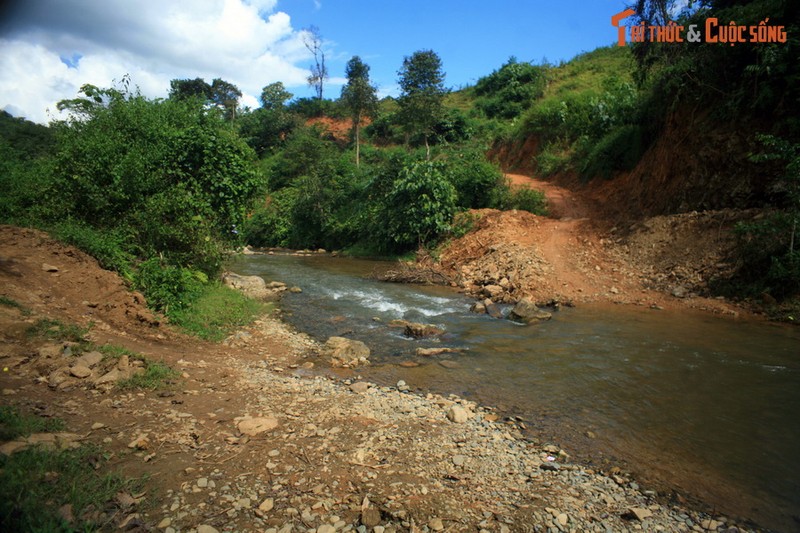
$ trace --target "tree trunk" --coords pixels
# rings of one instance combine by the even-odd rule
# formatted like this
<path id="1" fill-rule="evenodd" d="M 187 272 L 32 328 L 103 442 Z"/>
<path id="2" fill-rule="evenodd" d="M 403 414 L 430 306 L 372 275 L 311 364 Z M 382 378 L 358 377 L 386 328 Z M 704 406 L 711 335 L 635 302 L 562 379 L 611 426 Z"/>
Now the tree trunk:
<path id="1" fill-rule="evenodd" d="M 430 146 L 428 140 L 428 136 L 426 133 L 424 136 L 425 141 L 426 153 L 426 160 L 429 161 L 430 161 Z"/>
<path id="2" fill-rule="evenodd" d="M 355 122 L 355 133 L 356 155 L 356 163 L 357 167 L 360 167 L 360 116 L 357 116 Z"/>

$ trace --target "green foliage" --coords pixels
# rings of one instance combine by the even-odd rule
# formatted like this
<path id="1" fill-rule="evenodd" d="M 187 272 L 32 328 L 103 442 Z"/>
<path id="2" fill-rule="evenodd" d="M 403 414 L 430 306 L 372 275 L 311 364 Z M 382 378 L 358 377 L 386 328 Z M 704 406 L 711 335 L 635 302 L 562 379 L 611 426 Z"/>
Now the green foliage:
<path id="1" fill-rule="evenodd" d="M 341 118 L 347 116 L 347 109 L 337 101 L 327 99 L 311 98 L 305 97 L 294 99 L 287 107 L 288 111 L 305 119 L 309 119 L 324 116 L 337 118 Z"/>
<path id="2" fill-rule="evenodd" d="M 63 420 L 56 418 L 44 418 L 39 416 L 23 414 L 15 406 L 0 406 L 0 442 L 8 441 L 16 439 L 18 437 L 27 437 L 33 433 L 44 432 L 53 432 L 63 430 L 65 426 Z"/>
<path id="3" fill-rule="evenodd" d="M 253 168 L 254 154 L 216 113 L 208 112 L 196 98 L 154 101 L 124 91 L 83 86 L 84 97 L 60 105 L 76 114 L 74 118 L 57 124 L 58 146 L 50 189 L 62 210 L 80 224 L 127 238 L 128 250 L 146 258 L 159 254 L 180 266 L 200 269 L 212 276 L 219 268 L 221 246 L 237 244 L 239 238 L 232 230 L 243 222 L 247 203 L 260 189 L 263 181 Z"/>
<path id="4" fill-rule="evenodd" d="M 739 224 L 736 229 L 741 249 L 741 266 L 738 274 L 740 279 L 747 284 L 753 292 L 766 292 L 779 299 L 800 296 L 800 240 L 798 236 L 798 225 L 800 221 L 800 145 L 771 135 L 760 135 L 758 139 L 762 147 L 762 152 L 751 156 L 751 160 L 766 166 L 777 163 L 782 167 L 781 178 L 776 187 L 776 205 L 780 208 L 760 220 Z"/>
<path id="5" fill-rule="evenodd" d="M 262 90 L 261 99 L 262 107 L 253 111 L 241 115 L 238 122 L 240 135 L 257 154 L 263 155 L 269 151 L 281 147 L 286 136 L 298 125 L 297 117 L 287 109 L 285 102 L 292 97 L 291 93 L 287 92 L 280 81 L 266 86 Z"/>
<path id="6" fill-rule="evenodd" d="M 536 190 L 525 188 L 511 188 L 506 182 L 503 187 L 496 187 L 492 192 L 490 199 L 490 207 L 502 210 L 525 210 L 537 215 L 547 215 L 545 195 L 541 192 Z"/>
<path id="7" fill-rule="evenodd" d="M 134 277 L 134 287 L 145 295 L 151 307 L 168 315 L 173 311 L 184 308 L 202 292 L 203 284 L 209 280 L 202 272 L 167 264 L 158 258 L 154 257 L 140 264 Z"/>
<path id="8" fill-rule="evenodd" d="M 387 197 L 385 207 L 388 207 L 385 221 L 391 238 L 398 247 L 405 248 L 429 244 L 450 229 L 456 210 L 457 193 L 447 178 L 441 164 L 432 162 L 418 162 L 405 169 L 394 183 Z"/>
<path id="9" fill-rule="evenodd" d="M 639 125 L 625 125 L 620 127 L 613 129 L 596 143 L 586 157 L 581 172 L 585 179 L 600 177 L 607 179 L 611 178 L 614 171 L 623 170 L 632 170 L 636 165 L 644 152 L 643 132 Z"/>
<path id="10" fill-rule="evenodd" d="M 431 50 L 416 51 L 412 56 L 405 58 L 399 76 L 398 83 L 401 89 L 400 106 L 400 121 L 406 125 L 408 131 L 420 134 L 424 137 L 426 148 L 433 128 L 440 121 L 443 110 L 442 102 L 446 91 L 443 84 L 444 80 L 444 74 L 439 56 Z M 431 157 L 428 150 L 427 157 Z"/>
<path id="11" fill-rule="evenodd" d="M 17 158 L 27 161 L 49 154 L 54 147 L 55 141 L 52 130 L 45 126 L 40 125 L 21 118 L 15 118 L 6 111 L 0 110 L 0 144 L 6 145 Z"/>
<path id="12" fill-rule="evenodd" d="M 248 244 L 259 247 L 289 247 L 291 243 L 292 223 L 292 215 L 297 199 L 298 190 L 294 187 L 287 187 L 270 194 L 264 205 L 257 207 L 244 225 L 244 238 Z"/>
<path id="13" fill-rule="evenodd" d="M 104 455 L 97 447 L 83 446 L 77 449 L 58 451 L 50 451 L 39 448 L 27 449 L 8 456 L 0 456 L 0 528 L 4 531 L 68 532 L 75 531 L 98 531 L 106 528 L 109 524 L 93 523 L 83 512 L 90 509 L 102 509 L 112 514 L 118 511 L 114 499 L 118 492 L 136 492 L 141 489 L 141 481 L 126 480 L 114 473 L 99 474 L 96 470 L 104 461 Z M 68 524 L 59 516 L 58 508 L 66 504 L 71 504 L 76 523 Z"/>
<path id="14" fill-rule="evenodd" d="M 362 62 L 358 56 L 354 56 L 347 64 L 346 71 L 348 82 L 342 89 L 341 98 L 341 103 L 349 110 L 355 134 L 356 156 L 356 164 L 360 165 L 360 132 L 363 119 L 374 116 L 377 110 L 377 90 L 369 81 L 369 66 Z"/>
<path id="15" fill-rule="evenodd" d="M 485 77 L 479 79 L 475 86 L 474 92 L 478 98 L 475 105 L 485 116 L 491 118 L 512 119 L 520 115 L 532 104 L 533 100 L 542 96 L 547 82 L 547 68 L 526 63 L 520 63 L 512 56 L 500 69 Z"/>
<path id="16" fill-rule="evenodd" d="M 187 306 L 171 313 L 170 318 L 172 323 L 176 324 L 184 330 L 203 339 L 215 341 L 221 341 L 237 329 L 250 323 L 255 318 L 271 310 L 271 305 L 247 298 L 239 292 L 216 283 L 205 287 L 204 291 Z"/>
<path id="17" fill-rule="evenodd" d="M 123 228 L 115 228 L 111 230 L 104 231 L 94 228 L 83 223 L 70 220 L 66 220 L 52 227 L 51 233 L 56 239 L 76 247 L 97 259 L 101 267 L 105 269 L 115 271 L 128 281 L 132 280 L 132 265 L 135 256 L 128 251 L 130 244 L 130 237 L 122 234 Z"/>
<path id="18" fill-rule="evenodd" d="M 475 149 L 460 149 L 446 155 L 445 171 L 448 178 L 455 188 L 457 195 L 457 206 L 465 209 L 490 207 L 492 201 L 493 189 L 506 186 L 501 170 L 494 164 L 488 161 L 482 151 Z"/>

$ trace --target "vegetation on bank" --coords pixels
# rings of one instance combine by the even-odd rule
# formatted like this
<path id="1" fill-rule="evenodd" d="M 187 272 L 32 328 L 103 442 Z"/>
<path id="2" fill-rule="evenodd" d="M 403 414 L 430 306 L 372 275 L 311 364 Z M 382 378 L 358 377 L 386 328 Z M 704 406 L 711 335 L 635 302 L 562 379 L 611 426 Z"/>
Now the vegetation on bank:
<path id="1" fill-rule="evenodd" d="M 96 531 L 105 529 L 113 519 L 119 504 L 115 500 L 120 493 L 137 493 L 141 488 L 141 480 L 129 480 L 113 472 L 97 473 L 108 458 L 101 449 L 87 444 L 74 449 L 54 450 L 36 446 L 8 455 L 0 455 L 0 528 L 4 531 Z M 4 441 L 29 436 L 33 433 L 64 430 L 64 423 L 59 419 L 41 417 L 21 412 L 18 408 L 2 406 L 0 410 L 0 440 Z"/>
<path id="2" fill-rule="evenodd" d="M 378 100 L 366 65 L 357 55 L 348 63 L 346 84 L 339 99 L 295 98 L 279 82 L 264 86 L 258 110 L 238 107 L 239 89 L 224 80 L 173 80 L 168 99 L 144 99 L 126 79 L 112 89 L 85 85 L 77 98 L 59 104 L 72 118 L 43 127 L 4 115 L 0 119 L 0 221 L 41 227 L 98 258 L 102 266 L 117 271 L 146 296 L 151 306 L 207 338 L 219 338 L 214 316 L 194 320 L 197 310 L 220 297 L 215 281 L 227 251 L 243 245 L 338 249 L 383 256 L 405 254 L 421 247 L 432 248 L 464 229 L 453 224 L 457 214 L 472 208 L 524 209 L 544 213 L 543 197 L 535 191 L 511 191 L 498 166 L 485 157 L 490 147 L 535 137 L 538 147 L 533 165 L 543 177 L 569 171 L 587 180 L 606 179 L 634 168 L 671 120 L 683 112 L 703 110 L 703 128 L 729 128 L 752 139 L 751 164 L 771 178 L 759 197 L 748 198 L 749 206 L 773 206 L 777 215 L 739 229 L 742 241 L 736 289 L 741 295 L 766 292 L 778 299 L 792 297 L 800 291 L 800 262 L 796 243 L 798 150 L 800 135 L 799 42 L 796 9 L 789 0 L 706 0 L 680 12 L 672 0 L 641 0 L 635 7 L 645 25 L 664 25 L 667 13 L 683 25 L 700 24 L 708 17 L 756 26 L 768 13 L 772 25 L 785 25 L 788 42 L 734 47 L 702 43 L 692 46 L 652 43 L 597 49 L 558 66 L 525 62 L 512 58 L 471 87 L 454 92 L 446 91 L 444 66 L 435 51 L 420 50 L 405 58 L 399 69 L 400 97 Z M 342 139 L 309 119 L 352 120 L 352 137 Z"/>

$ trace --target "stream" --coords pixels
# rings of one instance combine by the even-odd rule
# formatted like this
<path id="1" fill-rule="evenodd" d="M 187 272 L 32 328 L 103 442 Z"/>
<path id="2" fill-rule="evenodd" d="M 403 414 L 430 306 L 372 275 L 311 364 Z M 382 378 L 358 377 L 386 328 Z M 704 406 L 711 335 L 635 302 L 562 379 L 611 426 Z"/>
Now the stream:
<path id="1" fill-rule="evenodd" d="M 371 272 L 392 266 L 387 263 L 326 256 L 255 255 L 238 257 L 229 267 L 235 272 L 299 286 L 304 292 L 284 295 L 281 305 L 287 322 L 322 342 L 334 334 L 363 341 L 371 348 L 373 365 L 357 371 L 365 379 L 389 386 L 402 379 L 414 390 L 456 394 L 499 409 L 503 413 L 522 417 L 532 437 L 559 444 L 575 459 L 604 468 L 618 465 L 633 472 L 642 487 L 694 496 L 721 514 L 743 516 L 778 531 L 800 531 L 800 328 L 720 318 L 701 313 L 656 311 L 636 306 L 587 305 L 555 312 L 552 320 L 529 327 L 468 312 L 473 301 L 445 287 L 427 287 L 381 283 L 367 278 Z M 410 340 L 386 324 L 396 318 L 442 326 L 447 332 L 441 339 Z M 417 347 L 462 347 L 464 353 L 420 358 L 414 353 Z M 396 364 L 409 359 L 421 365 L 407 369 Z"/>

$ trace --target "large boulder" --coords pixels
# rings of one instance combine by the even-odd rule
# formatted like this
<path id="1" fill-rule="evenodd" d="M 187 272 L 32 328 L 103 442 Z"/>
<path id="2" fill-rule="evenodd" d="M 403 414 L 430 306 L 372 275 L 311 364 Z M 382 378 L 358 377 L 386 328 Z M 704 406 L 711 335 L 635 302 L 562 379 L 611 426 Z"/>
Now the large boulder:
<path id="1" fill-rule="evenodd" d="M 539 308 L 533 301 L 527 298 L 524 298 L 518 302 L 509 314 L 509 319 L 530 323 L 528 324 L 551 319 L 552 314 Z"/>
<path id="2" fill-rule="evenodd" d="M 265 281 L 260 276 L 245 276 L 227 272 L 221 277 L 224 285 L 240 291 L 245 295 L 252 298 L 264 300 L 276 300 L 280 291 L 280 287 L 268 287 Z"/>
<path id="3" fill-rule="evenodd" d="M 323 346 L 323 355 L 331 358 L 331 365 L 334 367 L 340 367 L 349 368 L 358 366 L 362 364 L 368 364 L 368 359 L 370 355 L 370 350 L 363 342 L 342 337 L 330 337 Z"/>

